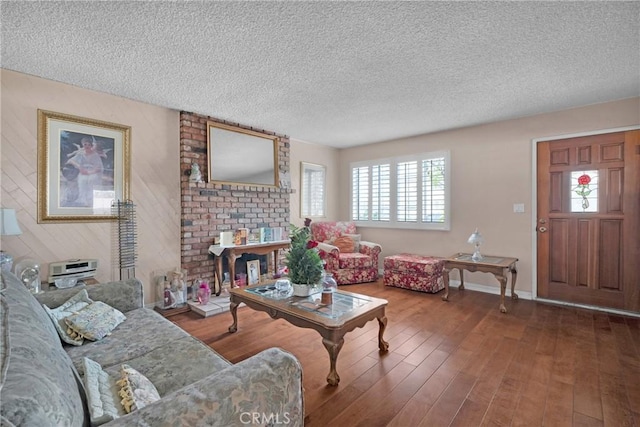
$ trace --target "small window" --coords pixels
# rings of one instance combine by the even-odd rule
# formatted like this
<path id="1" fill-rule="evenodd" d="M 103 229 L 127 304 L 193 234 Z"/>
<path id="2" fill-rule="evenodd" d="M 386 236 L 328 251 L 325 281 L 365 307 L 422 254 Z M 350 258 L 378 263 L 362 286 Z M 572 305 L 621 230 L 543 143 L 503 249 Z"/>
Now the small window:
<path id="1" fill-rule="evenodd" d="M 324 217 L 326 214 L 326 196 L 325 192 L 326 186 L 326 166 L 303 162 L 301 162 L 301 217 Z"/>
<path id="2" fill-rule="evenodd" d="M 588 170 L 586 171 L 571 171 L 571 212 L 577 213 L 582 212 L 586 213 L 591 212 L 598 212 L 598 170 Z"/>

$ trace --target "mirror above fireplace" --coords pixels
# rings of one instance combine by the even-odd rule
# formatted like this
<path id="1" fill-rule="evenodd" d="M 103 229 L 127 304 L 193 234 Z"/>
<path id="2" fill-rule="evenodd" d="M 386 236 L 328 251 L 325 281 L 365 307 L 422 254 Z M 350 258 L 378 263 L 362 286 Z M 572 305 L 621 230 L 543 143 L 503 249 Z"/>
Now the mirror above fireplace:
<path id="1" fill-rule="evenodd" d="M 208 182 L 245 185 L 251 185 L 278 186 L 278 146 L 279 138 L 272 135 L 214 122 L 207 122 L 207 144 L 209 161 L 208 166 Z"/>

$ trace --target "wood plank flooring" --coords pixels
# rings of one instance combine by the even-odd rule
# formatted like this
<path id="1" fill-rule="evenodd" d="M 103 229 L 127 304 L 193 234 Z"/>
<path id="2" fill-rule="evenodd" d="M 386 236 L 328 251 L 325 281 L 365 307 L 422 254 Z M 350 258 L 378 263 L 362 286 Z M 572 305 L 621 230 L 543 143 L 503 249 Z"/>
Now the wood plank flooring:
<path id="1" fill-rule="evenodd" d="M 292 326 L 283 320 L 273 320 L 267 314 L 244 307 L 238 310 L 239 331 L 232 335 L 226 330 L 233 320 L 228 312 L 205 319 L 193 313 L 178 314 L 170 319 L 235 364 L 273 345 L 297 355 L 303 367 L 306 426 L 546 426 L 640 426 L 640 319 L 575 308 L 550 305 L 524 300 L 505 302 L 509 313 L 499 313 L 499 296 L 466 290 L 452 289 L 449 303 L 441 302 L 441 294 L 428 294 L 384 286 L 381 280 L 375 283 L 344 286 L 345 290 L 387 299 L 388 324 L 384 336 L 390 345 L 389 352 L 381 354 L 377 347 L 378 323 L 374 321 L 347 334 L 336 364 L 341 380 L 337 387 L 327 386 L 326 379 L 329 369 L 328 355 L 317 332 Z"/>

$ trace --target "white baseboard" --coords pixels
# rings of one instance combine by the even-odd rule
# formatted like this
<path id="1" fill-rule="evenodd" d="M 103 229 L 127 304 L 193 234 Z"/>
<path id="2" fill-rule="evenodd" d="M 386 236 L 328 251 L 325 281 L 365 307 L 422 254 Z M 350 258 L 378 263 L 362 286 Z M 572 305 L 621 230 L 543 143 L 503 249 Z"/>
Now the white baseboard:
<path id="1" fill-rule="evenodd" d="M 523 291 L 516 288 L 516 293 L 520 299 L 534 300 L 537 302 L 569 307 L 579 308 L 615 314 L 640 318 L 640 313 L 633 312 L 589 305 L 541 298 L 533 298 L 532 292 Z M 465 282 L 465 289 L 499 295 L 499 288 L 481 285 Z M 458 287 L 461 281 L 457 280 L 452 280 L 450 283 L 450 287 Z M 509 284 L 505 294 L 508 299 L 511 295 L 510 290 Z"/>
<path id="2" fill-rule="evenodd" d="M 626 316 L 636 317 L 640 318 L 640 313 L 614 309 L 612 308 L 600 307 L 588 305 L 541 298 L 534 298 L 532 292 L 515 289 L 516 293 L 520 299 L 533 300 L 538 302 L 585 309 L 599 311 Z M 478 284 L 470 282 L 465 282 L 465 290 L 472 290 L 496 295 L 500 295 L 500 288 Z M 450 280 L 450 288 L 458 288 L 460 284 L 460 280 Z M 510 284 L 508 281 L 505 295 L 508 299 L 511 295 Z"/>
<path id="3" fill-rule="evenodd" d="M 500 295 L 500 288 L 490 286 L 482 285 L 470 282 L 465 282 L 465 289 L 487 293 L 491 294 Z M 533 296 L 531 292 L 528 291 L 524 291 L 520 289 L 516 289 L 516 293 L 520 299 L 524 299 L 533 300 Z M 450 287 L 459 287 L 460 281 L 458 280 L 450 280 Z M 507 284 L 507 289 L 505 293 L 506 297 L 510 297 L 510 280 Z M 384 277 L 381 269 L 380 274 L 380 278 Z"/>
<path id="4" fill-rule="evenodd" d="M 543 298 L 536 298 L 536 302 L 546 303 L 550 304 L 584 309 L 604 312 L 614 314 L 633 317 L 640 318 L 640 313 L 622 310 L 611 308 L 594 306 L 590 305 L 555 300 L 551 300 Z"/>
<path id="5" fill-rule="evenodd" d="M 487 286 L 465 281 L 464 286 L 465 290 L 470 290 L 482 292 L 491 294 L 500 295 L 500 288 L 498 287 Z M 521 290 L 516 288 L 515 291 L 519 298 L 522 299 L 533 300 L 533 296 L 531 292 Z M 457 280 L 450 280 L 450 287 L 459 287 L 461 281 Z M 507 283 L 507 288 L 505 292 L 505 297 L 511 297 L 510 282 Z"/>

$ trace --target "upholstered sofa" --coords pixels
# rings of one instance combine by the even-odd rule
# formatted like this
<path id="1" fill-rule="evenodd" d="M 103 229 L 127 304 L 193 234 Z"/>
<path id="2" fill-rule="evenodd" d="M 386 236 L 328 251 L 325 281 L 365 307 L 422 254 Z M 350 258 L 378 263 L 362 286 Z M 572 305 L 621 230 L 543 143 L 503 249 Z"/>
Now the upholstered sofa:
<path id="1" fill-rule="evenodd" d="M 326 262 L 326 271 L 332 273 L 338 285 L 362 283 L 376 281 L 378 277 L 378 260 L 381 250 L 381 246 L 375 243 L 361 240 L 361 236 L 357 234 L 355 222 L 343 221 L 322 221 L 310 223 L 312 239 L 316 241 L 323 257 Z"/>
<path id="2" fill-rule="evenodd" d="M 139 408 L 128 414 L 119 409 L 120 414 L 104 424 L 110 426 L 180 426 L 184 425 L 231 426 L 285 424 L 291 426 L 303 426 L 303 396 L 300 364 L 294 356 L 274 347 L 233 365 L 206 345 L 154 311 L 143 307 L 142 283 L 136 279 L 86 286 L 87 295 L 93 301 L 101 301 L 118 310 L 127 318 L 108 335 L 97 341 L 86 341 L 81 345 L 63 344 L 54 324 L 41 302 L 54 309 L 83 290 L 75 288 L 45 292 L 35 296 L 11 273 L 2 272 L 0 299 L 0 425 L 46 427 L 99 425 L 94 416 L 107 407 L 95 399 L 97 393 L 89 379 L 87 359 L 102 367 L 102 382 L 98 383 L 101 394 L 116 386 L 112 385 L 121 375 L 121 367 L 127 365 L 146 377 L 155 387 L 160 399 Z"/>

